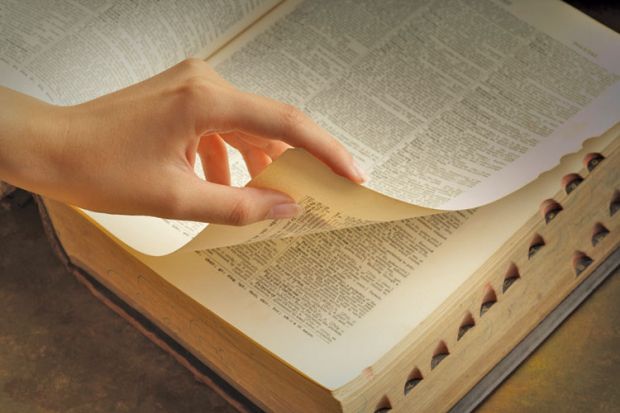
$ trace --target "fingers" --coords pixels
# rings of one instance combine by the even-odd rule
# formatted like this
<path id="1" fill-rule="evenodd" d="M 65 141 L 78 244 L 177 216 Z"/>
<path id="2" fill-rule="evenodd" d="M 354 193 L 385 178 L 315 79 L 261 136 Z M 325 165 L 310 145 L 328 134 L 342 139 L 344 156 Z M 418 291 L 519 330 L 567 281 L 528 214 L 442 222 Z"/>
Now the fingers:
<path id="1" fill-rule="evenodd" d="M 202 137 L 198 145 L 197 151 L 200 157 L 206 180 L 215 184 L 230 185 L 231 180 L 226 145 L 223 139 L 217 134 Z"/>
<path id="2" fill-rule="evenodd" d="M 224 136 L 226 141 L 226 142 L 238 150 L 242 155 L 252 179 L 257 175 L 272 162 L 272 158 L 262 149 L 250 143 L 236 133 L 231 133 Z"/>
<path id="3" fill-rule="evenodd" d="M 291 198 L 286 194 L 272 190 L 246 187 L 238 188 L 206 182 L 196 178 L 180 184 L 177 188 L 182 188 L 176 197 L 176 205 L 173 211 L 174 218 L 230 225 L 245 225 L 268 219 L 278 219 L 291 218 L 301 214 L 302 208 Z"/>
<path id="4" fill-rule="evenodd" d="M 246 164 L 249 172 L 253 179 L 256 176 L 272 162 L 272 159 L 260 149 L 256 149 L 250 148 L 249 150 L 242 152 L 243 157 Z"/>
<path id="5" fill-rule="evenodd" d="M 192 105 L 196 110 L 198 132 L 206 133 L 224 133 L 228 131 L 239 131 L 251 136 L 257 137 L 254 146 L 262 138 L 283 142 L 292 146 L 303 148 L 325 163 L 335 172 L 356 182 L 363 182 L 367 179 L 365 174 L 354 162 L 352 157 L 342 144 L 316 124 L 300 110 L 292 106 L 264 97 L 238 91 L 204 62 L 194 59 L 187 59 L 175 68 L 187 78 L 190 86 L 182 89 L 192 101 Z M 282 154 L 286 147 L 281 145 L 262 145 L 265 153 L 273 159 Z M 256 155 L 251 162 L 257 166 L 261 164 Z M 194 105 L 196 97 L 198 105 Z"/>
<path id="6" fill-rule="evenodd" d="M 237 142 L 241 145 L 250 145 L 260 149 L 268 155 L 273 160 L 277 159 L 280 156 L 287 150 L 291 148 L 291 146 L 281 141 L 277 140 L 266 139 L 256 136 L 250 135 L 246 133 L 235 131 L 236 132 L 222 133 L 219 135 L 227 142 L 238 149 L 234 142 Z"/>
<path id="7" fill-rule="evenodd" d="M 208 120 L 212 128 L 214 120 L 221 130 L 239 130 L 248 134 L 276 140 L 281 140 L 294 147 L 300 147 L 305 149 L 328 165 L 333 171 L 356 182 L 362 182 L 366 180 L 365 174 L 357 167 L 348 151 L 338 141 L 317 125 L 301 111 L 291 106 L 263 97 L 240 92 L 235 90 L 220 88 L 216 107 L 210 104 L 211 116 Z M 205 124 L 205 129 L 210 126 Z"/>

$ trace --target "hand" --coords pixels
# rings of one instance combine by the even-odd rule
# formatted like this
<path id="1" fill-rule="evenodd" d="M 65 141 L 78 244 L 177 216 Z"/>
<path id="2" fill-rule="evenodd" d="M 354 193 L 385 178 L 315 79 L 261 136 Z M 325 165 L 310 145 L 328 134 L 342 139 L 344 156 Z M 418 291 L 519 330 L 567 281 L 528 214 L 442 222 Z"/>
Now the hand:
<path id="1" fill-rule="evenodd" d="M 296 108 L 270 99 L 238 91 L 220 77 L 204 61 L 189 59 L 148 80 L 80 105 L 65 107 L 49 105 L 5 88 L 0 91 L 0 179 L 40 194 L 87 209 L 111 213 L 147 215 L 225 224 L 242 225 L 266 219 L 289 218 L 300 213 L 300 207 L 286 194 L 267 189 L 231 187 L 226 148 L 226 142 L 240 151 L 253 177 L 291 146 L 304 148 L 331 167 L 333 171 L 356 182 L 362 182 L 364 178 L 343 146 Z M 201 158 L 207 181 L 201 179 L 193 172 L 197 153 Z"/>

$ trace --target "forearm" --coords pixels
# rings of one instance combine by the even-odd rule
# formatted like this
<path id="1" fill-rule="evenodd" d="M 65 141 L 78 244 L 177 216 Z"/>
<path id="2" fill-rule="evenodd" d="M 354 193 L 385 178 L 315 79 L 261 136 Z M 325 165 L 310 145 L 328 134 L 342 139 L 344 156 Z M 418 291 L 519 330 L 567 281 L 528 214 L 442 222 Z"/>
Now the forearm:
<path id="1" fill-rule="evenodd" d="M 58 173 L 54 161 L 62 150 L 63 121 L 62 108 L 54 106 L 6 88 L 0 87 L 0 143 L 0 180 L 36 192 L 52 180 L 56 179 Z"/>

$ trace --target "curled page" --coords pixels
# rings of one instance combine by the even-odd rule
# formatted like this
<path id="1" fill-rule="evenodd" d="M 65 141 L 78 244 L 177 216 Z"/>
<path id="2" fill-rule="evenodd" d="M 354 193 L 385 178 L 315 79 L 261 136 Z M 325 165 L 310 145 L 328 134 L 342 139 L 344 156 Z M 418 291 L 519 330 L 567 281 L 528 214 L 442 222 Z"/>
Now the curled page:
<path id="1" fill-rule="evenodd" d="M 557 164 L 562 156 L 579 150 L 584 139 L 602 134 L 620 119 L 620 58 L 620 36 L 562 2 L 512 2 L 474 1 L 396 2 L 389 7 L 371 2 L 350 3 L 318 1 L 287 1 L 208 60 L 221 74 L 241 89 L 277 98 L 303 108 L 314 120 L 340 139 L 372 175 L 366 187 L 356 185 L 334 174 L 303 150 L 290 150 L 247 185 L 286 191 L 306 209 L 301 217 L 286 221 L 262 222 L 242 228 L 87 213 L 119 239 L 142 252 L 159 256 L 177 250 L 199 250 L 409 218 L 446 211 L 477 208 L 510 194 Z M 231 151 L 232 166 L 238 186 L 248 181 L 241 158 Z"/>

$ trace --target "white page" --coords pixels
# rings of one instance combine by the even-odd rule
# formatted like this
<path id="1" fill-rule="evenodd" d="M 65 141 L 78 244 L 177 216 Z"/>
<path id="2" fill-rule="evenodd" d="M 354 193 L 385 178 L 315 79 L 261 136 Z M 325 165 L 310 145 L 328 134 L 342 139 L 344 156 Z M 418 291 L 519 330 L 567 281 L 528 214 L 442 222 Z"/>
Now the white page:
<path id="1" fill-rule="evenodd" d="M 577 150 L 584 139 L 604 132 L 620 119 L 620 36 L 560 1 L 473 2 L 456 0 L 375 2 L 371 1 L 343 2 L 315 1 L 288 1 L 276 14 L 243 35 L 211 60 L 217 71 L 241 88 L 298 105 L 348 146 L 372 177 L 367 187 L 400 200 L 425 207 L 455 210 L 481 206 L 514 191 L 556 164 L 562 155 Z"/>
<path id="2" fill-rule="evenodd" d="M 164 2 L 142 0 L 130 2 L 118 0 L 87 2 L 60 0 L 52 3 L 16 0 L 7 0 L 1 5 L 2 29 L 0 33 L 0 62 L 4 65 L 0 85 L 20 90 L 23 82 L 11 83 L 14 77 L 9 71 L 18 72 L 40 90 L 49 102 L 64 105 L 80 103 L 117 90 L 150 77 L 191 56 L 206 57 L 231 39 L 278 2 L 274 0 L 246 0 L 228 4 L 220 1 L 179 0 Z M 28 88 L 23 93 L 30 93 L 32 89 Z"/>

